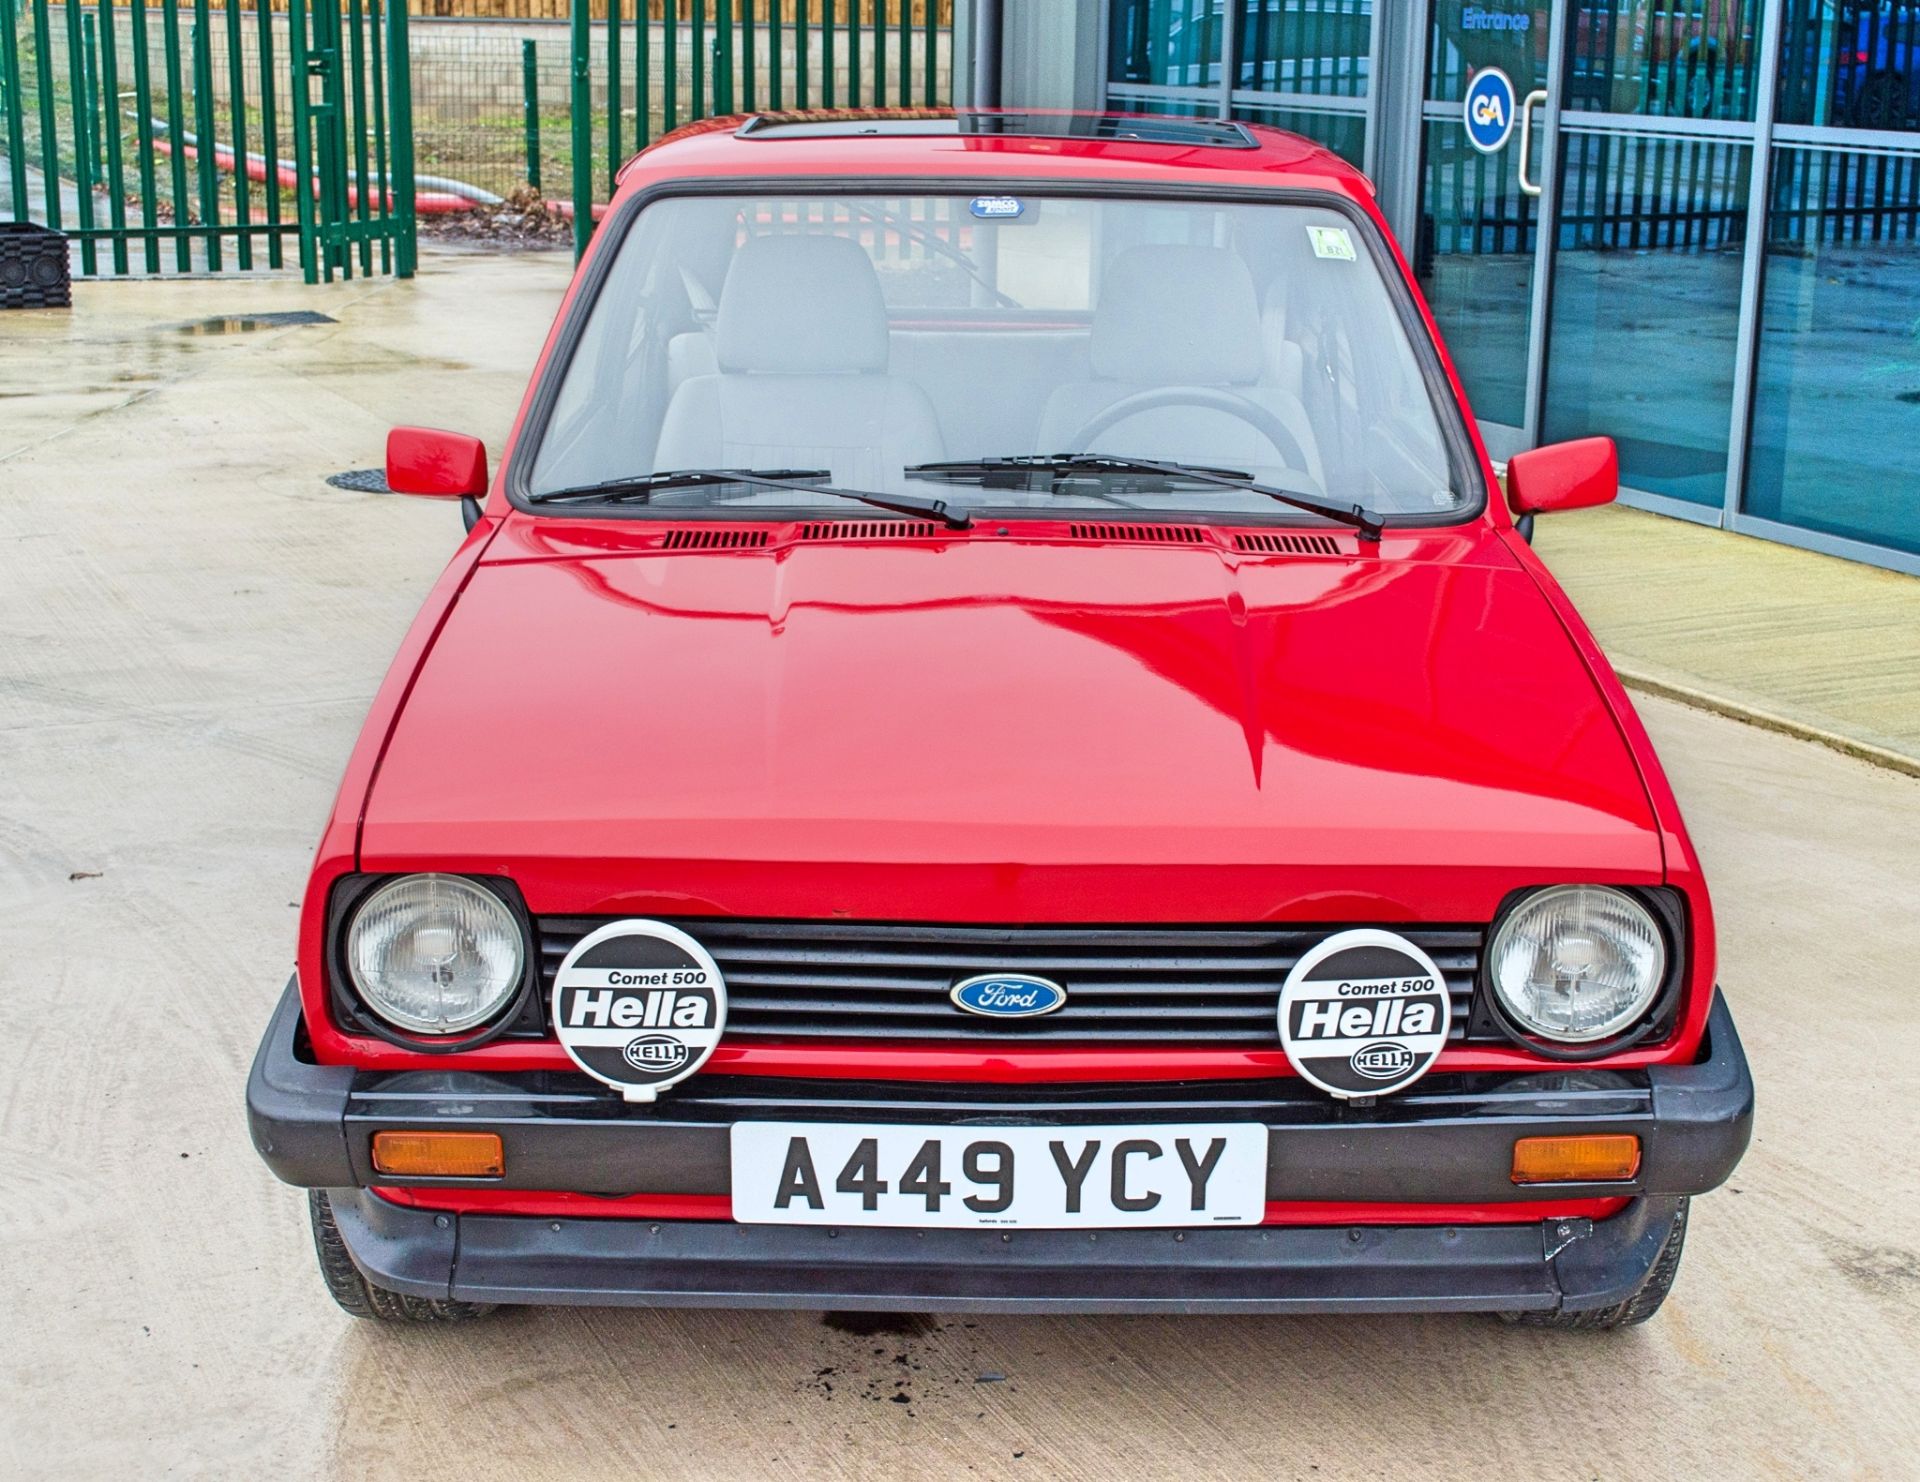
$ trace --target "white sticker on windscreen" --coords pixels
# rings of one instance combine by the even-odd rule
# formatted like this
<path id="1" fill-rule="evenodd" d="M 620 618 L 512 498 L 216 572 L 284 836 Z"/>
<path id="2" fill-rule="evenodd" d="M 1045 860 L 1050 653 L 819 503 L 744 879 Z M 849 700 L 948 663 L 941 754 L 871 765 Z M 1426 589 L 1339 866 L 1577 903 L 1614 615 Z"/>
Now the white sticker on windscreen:
<path id="1" fill-rule="evenodd" d="M 1447 1042 L 1452 1007 L 1444 977 L 1422 949 L 1398 934 L 1378 929 L 1354 929 L 1332 935 L 1308 951 L 1294 966 L 1281 989 L 1278 1016 L 1283 1048 L 1301 1077 L 1339 1098 L 1376 1096 L 1404 1090 L 1430 1069 Z"/>
<path id="2" fill-rule="evenodd" d="M 1314 253 L 1317 258 L 1352 262 L 1358 259 L 1349 233 L 1344 227 L 1334 226 L 1308 225 L 1307 230 Z"/>
<path id="3" fill-rule="evenodd" d="M 675 927 L 658 921 L 630 918 L 603 926 L 586 935 L 566 956 L 555 975 L 551 1006 L 556 1035 L 571 1058 L 588 1074 L 620 1090 L 628 1101 L 652 1101 L 659 1091 L 693 1075 L 712 1053 L 724 1030 L 727 1014 L 726 988 L 717 964 L 697 940 Z"/>

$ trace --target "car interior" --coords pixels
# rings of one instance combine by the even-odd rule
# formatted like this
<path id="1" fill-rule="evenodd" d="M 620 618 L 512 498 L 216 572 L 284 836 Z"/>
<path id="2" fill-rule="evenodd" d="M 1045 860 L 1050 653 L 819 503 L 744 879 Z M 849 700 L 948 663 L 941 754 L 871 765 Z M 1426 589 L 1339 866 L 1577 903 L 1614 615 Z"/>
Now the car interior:
<path id="1" fill-rule="evenodd" d="M 1058 243 L 1026 238 L 1027 263 L 993 241 L 1017 230 L 946 218 L 939 236 L 900 217 L 849 211 L 812 221 L 766 202 L 664 203 L 629 232 L 567 370 L 533 473 L 535 490 L 562 489 L 664 469 L 825 469 L 834 483 L 863 490 L 929 493 L 905 468 L 948 459 L 1084 452 L 1224 467 L 1304 491 L 1428 514 L 1458 503 L 1432 401 L 1373 263 L 1333 212 L 1271 207 L 1183 209 L 1132 234 L 1189 239 L 1126 241 L 1125 222 L 1096 218 L 1103 241 L 1079 231 Z M 781 490 L 693 495 L 699 504 L 793 504 Z"/>

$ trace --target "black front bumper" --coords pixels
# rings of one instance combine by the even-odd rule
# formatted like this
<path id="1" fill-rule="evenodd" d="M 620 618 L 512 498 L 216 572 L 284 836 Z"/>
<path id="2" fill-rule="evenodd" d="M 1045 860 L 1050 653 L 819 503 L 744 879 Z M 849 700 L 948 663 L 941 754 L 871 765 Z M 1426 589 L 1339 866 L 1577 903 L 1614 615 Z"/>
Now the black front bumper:
<path id="1" fill-rule="evenodd" d="M 583 1075 L 438 1071 L 375 1074 L 313 1064 L 303 1053 L 299 1002 L 290 985 L 261 1045 L 248 1086 L 248 1113 L 257 1150 L 282 1180 L 328 1190 L 351 1255 L 375 1284 L 416 1295 L 500 1302 L 1066 1311 L 1583 1310 L 1625 1300 L 1647 1277 L 1680 1198 L 1718 1186 L 1738 1162 L 1750 1135 L 1754 1090 L 1730 1014 L 1716 995 L 1700 1062 L 1633 1072 L 1575 1068 L 1517 1075 L 1434 1076 L 1368 1109 L 1342 1105 L 1295 1080 L 1062 1087 L 878 1084 L 701 1075 L 651 1106 L 631 1106 Z M 499 1131 L 508 1175 L 488 1186 L 601 1194 L 726 1194 L 730 1124 L 756 1118 L 983 1124 L 1010 1116 L 1052 1124 L 1251 1120 L 1269 1127 L 1268 1200 L 1516 1205 L 1514 1223 L 1081 1232 L 797 1228 L 689 1221 L 439 1214 L 401 1207 L 372 1194 L 371 1134 L 392 1127 Z M 1644 1152 L 1639 1176 L 1631 1182 L 1516 1189 L 1507 1177 L 1515 1137 L 1605 1131 L 1638 1133 Z M 1538 1220 L 1526 1202 L 1626 1196 L 1631 1202 L 1610 1220 Z M 473 1187 L 471 1181 L 412 1180 L 408 1187 Z"/>

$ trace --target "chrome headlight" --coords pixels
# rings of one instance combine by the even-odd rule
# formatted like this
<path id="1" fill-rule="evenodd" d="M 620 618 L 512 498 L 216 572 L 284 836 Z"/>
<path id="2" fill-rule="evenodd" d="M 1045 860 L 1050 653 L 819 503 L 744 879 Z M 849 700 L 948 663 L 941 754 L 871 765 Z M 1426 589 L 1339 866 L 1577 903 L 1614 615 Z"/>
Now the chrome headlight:
<path id="1" fill-rule="evenodd" d="M 1494 934 L 1488 956 L 1488 978 L 1501 1005 L 1521 1030 L 1559 1042 L 1577 1044 L 1602 1040 L 1629 1028 L 1645 1013 L 1661 989 L 1667 966 L 1666 941 L 1651 911 L 1625 892 L 1607 887 L 1578 885 L 1542 889 L 1511 910 Z"/>
<path id="2" fill-rule="evenodd" d="M 375 889 L 355 911 L 347 931 L 344 955 L 350 978 L 365 1003 L 384 1020 L 401 1029 L 424 1035 L 450 1035 L 479 1026 L 502 1011 L 521 987 L 524 958 L 522 931 L 514 913 L 500 897 L 466 879 L 442 873 L 399 877 Z"/>

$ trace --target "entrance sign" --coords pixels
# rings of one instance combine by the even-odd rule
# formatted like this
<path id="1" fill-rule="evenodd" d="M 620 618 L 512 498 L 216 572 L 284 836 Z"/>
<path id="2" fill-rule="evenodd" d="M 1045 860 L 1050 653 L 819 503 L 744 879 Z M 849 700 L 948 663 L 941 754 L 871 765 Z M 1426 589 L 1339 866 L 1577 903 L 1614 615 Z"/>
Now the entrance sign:
<path id="1" fill-rule="evenodd" d="M 1473 74 L 1464 98 L 1464 125 L 1469 142 L 1479 152 L 1493 154 L 1504 148 L 1513 130 L 1516 117 L 1516 98 L 1513 84 L 1502 70 L 1490 67 Z"/>

